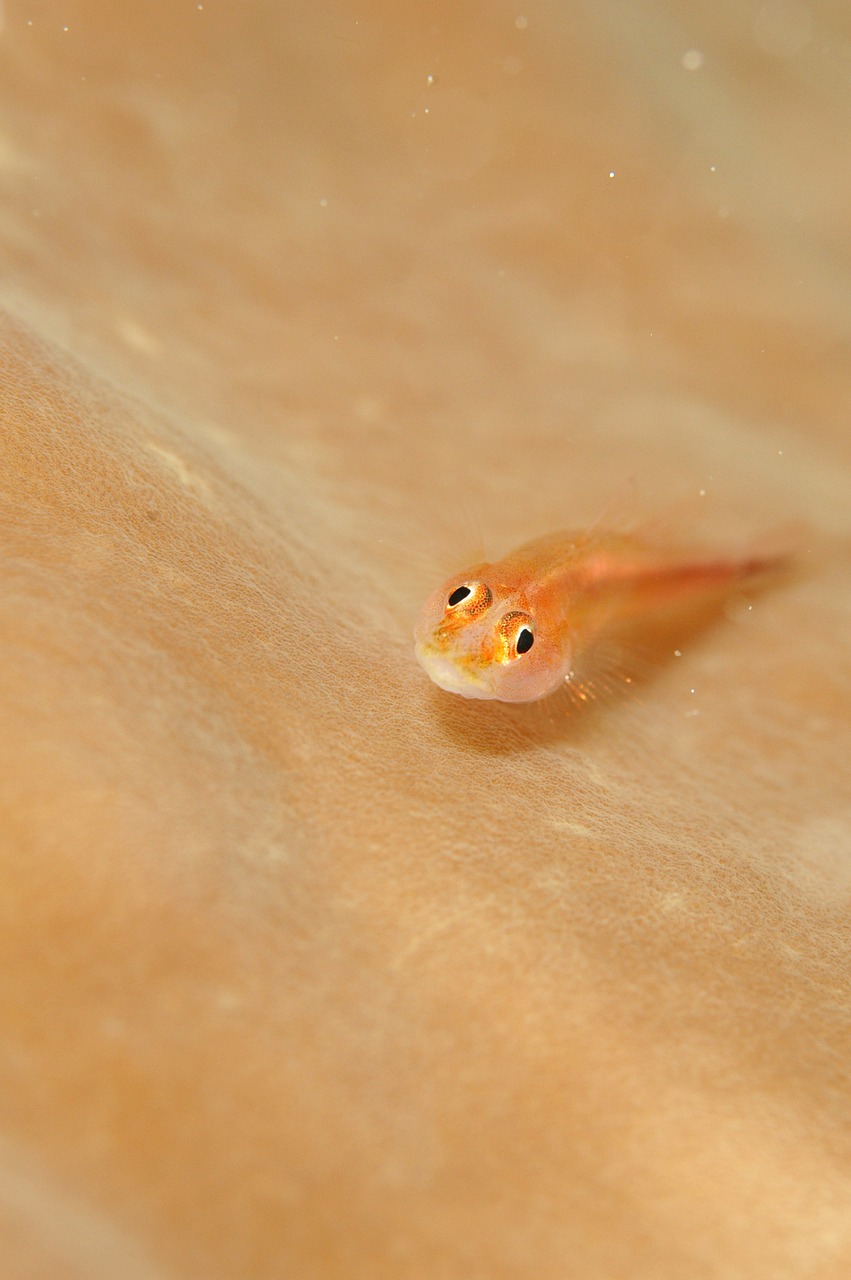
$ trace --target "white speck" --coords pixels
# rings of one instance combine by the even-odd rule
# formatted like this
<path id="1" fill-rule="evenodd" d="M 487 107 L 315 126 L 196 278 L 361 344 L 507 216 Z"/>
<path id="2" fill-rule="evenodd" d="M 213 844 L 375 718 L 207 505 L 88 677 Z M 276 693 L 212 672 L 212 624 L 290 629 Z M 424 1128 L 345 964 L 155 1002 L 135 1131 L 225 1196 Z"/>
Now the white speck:
<path id="1" fill-rule="evenodd" d="M 423 108 L 424 114 L 429 114 L 429 110 L 431 110 L 427 107 Z"/>
<path id="2" fill-rule="evenodd" d="M 707 492 L 705 488 L 701 488 L 699 491 L 699 496 L 701 497 L 705 497 Z"/>
<path id="3" fill-rule="evenodd" d="M 779 450 L 778 451 L 778 456 L 783 456 L 783 450 L 781 449 Z"/>
<path id="4" fill-rule="evenodd" d="M 674 656 L 678 658 L 682 657 L 682 653 L 683 652 L 678 649 L 676 649 L 672 652 L 674 652 Z"/>
<path id="5" fill-rule="evenodd" d="M 714 173 L 715 171 L 716 173 L 716 166 L 711 164 L 710 168 L 710 172 Z"/>
<path id="6" fill-rule="evenodd" d="M 63 27 L 63 31 L 67 33 L 69 30 L 70 29 L 68 25 L 64 25 Z"/>
<path id="7" fill-rule="evenodd" d="M 520 15 L 515 18 L 515 25 L 518 30 L 526 30 L 528 26 L 528 19 L 524 16 Z"/>
<path id="8" fill-rule="evenodd" d="M 608 175 L 610 179 L 615 177 L 615 171 L 609 171 Z"/>
<path id="9" fill-rule="evenodd" d="M 691 688 L 690 691 L 690 692 L 693 696 L 696 692 L 695 688 Z"/>
<path id="10" fill-rule="evenodd" d="M 433 73 L 429 73 L 426 77 L 426 83 L 430 86 L 434 86 L 437 82 L 437 77 Z"/>
<path id="11" fill-rule="evenodd" d="M 695 71 L 701 68 L 704 63 L 704 56 L 702 52 L 696 49 L 689 49 L 682 56 L 682 64 L 683 68 L 689 71 Z"/>

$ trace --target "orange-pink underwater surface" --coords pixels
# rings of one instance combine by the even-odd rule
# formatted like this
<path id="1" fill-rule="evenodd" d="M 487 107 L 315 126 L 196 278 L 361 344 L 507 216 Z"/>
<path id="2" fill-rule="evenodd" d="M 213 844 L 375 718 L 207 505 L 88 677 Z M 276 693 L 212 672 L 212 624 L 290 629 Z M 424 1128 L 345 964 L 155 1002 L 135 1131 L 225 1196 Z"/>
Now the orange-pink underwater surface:
<path id="1" fill-rule="evenodd" d="M 7 0 L 0 10 L 0 1269 L 3 1280 L 398 1280 L 798 1280 L 851 1275 L 851 296 L 849 265 L 851 23 L 841 1 L 468 4 L 149 0 L 145 5 Z M 416 663 L 411 629 L 424 600 L 454 572 L 561 528 L 582 528 L 627 506 L 632 524 L 673 513 L 685 544 L 727 547 L 796 527 L 797 571 L 758 590 L 742 585 L 710 616 L 660 640 L 634 687 L 584 706 L 469 701 L 436 688 Z"/>

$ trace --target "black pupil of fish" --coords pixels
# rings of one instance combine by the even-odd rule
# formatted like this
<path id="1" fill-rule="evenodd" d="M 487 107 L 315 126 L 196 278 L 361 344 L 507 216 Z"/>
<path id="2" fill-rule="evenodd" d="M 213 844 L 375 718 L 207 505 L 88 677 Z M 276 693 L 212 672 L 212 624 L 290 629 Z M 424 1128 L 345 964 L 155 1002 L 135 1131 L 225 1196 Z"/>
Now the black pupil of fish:
<path id="1" fill-rule="evenodd" d="M 534 638 L 533 634 L 529 629 L 524 627 L 520 631 L 516 643 L 516 652 L 521 655 L 529 651 L 534 643 Z"/>
<path id="2" fill-rule="evenodd" d="M 466 586 L 460 586 L 451 593 L 448 599 L 449 606 L 454 606 L 460 603 L 471 594 L 471 589 Z"/>

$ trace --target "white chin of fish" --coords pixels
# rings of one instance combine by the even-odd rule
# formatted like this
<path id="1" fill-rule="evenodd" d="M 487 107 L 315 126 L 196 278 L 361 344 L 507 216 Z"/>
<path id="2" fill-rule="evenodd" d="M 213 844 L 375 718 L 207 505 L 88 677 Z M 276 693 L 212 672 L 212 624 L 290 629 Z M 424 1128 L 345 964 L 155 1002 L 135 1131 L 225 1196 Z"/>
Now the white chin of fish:
<path id="1" fill-rule="evenodd" d="M 459 669 L 451 660 L 418 644 L 415 650 L 417 660 L 430 679 L 442 689 L 468 698 L 481 699 L 493 698 L 493 694 L 473 676 Z"/>

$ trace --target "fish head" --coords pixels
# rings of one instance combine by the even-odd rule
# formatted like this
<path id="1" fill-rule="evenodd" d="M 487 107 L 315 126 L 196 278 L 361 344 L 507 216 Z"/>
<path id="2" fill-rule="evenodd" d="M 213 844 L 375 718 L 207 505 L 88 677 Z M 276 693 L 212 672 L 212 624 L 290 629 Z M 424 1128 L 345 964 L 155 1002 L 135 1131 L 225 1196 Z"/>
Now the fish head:
<path id="1" fill-rule="evenodd" d="M 554 691 L 563 681 L 567 664 L 558 639 L 536 614 L 525 595 L 488 572 L 493 566 L 483 565 L 449 579 L 425 601 L 414 630 L 416 658 L 433 682 L 444 690 L 469 698 L 519 702 L 536 700 Z"/>

